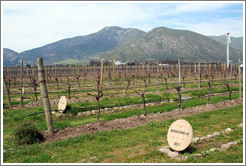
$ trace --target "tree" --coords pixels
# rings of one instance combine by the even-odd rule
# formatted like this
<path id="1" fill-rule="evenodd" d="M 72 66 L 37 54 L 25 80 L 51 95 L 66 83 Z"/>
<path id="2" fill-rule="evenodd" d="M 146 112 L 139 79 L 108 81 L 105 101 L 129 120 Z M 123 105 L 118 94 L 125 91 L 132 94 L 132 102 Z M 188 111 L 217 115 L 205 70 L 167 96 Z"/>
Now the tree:
<path id="1" fill-rule="evenodd" d="M 147 115 L 146 110 L 146 105 L 145 94 L 147 86 L 146 79 L 144 79 L 145 87 L 143 92 L 141 93 L 140 93 L 136 91 L 134 91 L 134 92 L 142 97 L 143 101 L 143 115 L 146 116 Z"/>
<path id="2" fill-rule="evenodd" d="M 31 87 L 35 88 L 34 89 L 35 99 L 35 101 L 39 100 L 37 98 L 37 88 L 38 84 L 37 83 L 37 79 L 36 79 L 32 76 L 30 76 L 31 83 Z"/>
<path id="3" fill-rule="evenodd" d="M 72 98 L 71 97 L 70 94 L 71 84 L 68 83 L 68 99 Z"/>
<path id="4" fill-rule="evenodd" d="M 223 82 L 224 84 L 227 88 L 228 93 L 229 97 L 229 100 L 231 100 L 231 96 L 230 83 L 228 80 L 224 80 Z"/>
<path id="5" fill-rule="evenodd" d="M 170 90 L 169 89 L 167 85 L 167 79 L 169 78 L 164 77 L 166 88 L 166 90 Z"/>
<path id="6" fill-rule="evenodd" d="M 97 102 L 98 109 L 97 122 L 99 122 L 100 112 L 100 101 L 99 101 L 102 96 L 103 98 L 103 93 L 100 88 L 100 79 L 97 79 L 97 95 L 92 95 L 91 93 L 87 93 L 87 95 L 89 95 L 95 97 Z"/>
<path id="7" fill-rule="evenodd" d="M 74 71 L 75 78 L 77 79 L 78 87 L 80 87 L 80 74 L 78 74 Z"/>
<path id="8" fill-rule="evenodd" d="M 209 87 L 208 98 L 208 100 L 207 104 L 210 104 L 210 98 L 211 88 L 212 86 L 209 79 L 208 83 Z"/>
<path id="9" fill-rule="evenodd" d="M 8 87 L 7 84 L 5 74 L 3 77 L 4 83 L 5 91 L 7 98 L 9 108 L 12 109 L 13 108 L 11 103 L 10 92 Z"/>
<path id="10" fill-rule="evenodd" d="M 131 81 L 131 79 L 129 78 L 127 78 L 127 85 L 125 93 L 125 96 L 127 96 L 128 89 L 130 85 Z"/>
<path id="11" fill-rule="evenodd" d="M 231 100 L 231 94 L 230 85 L 230 81 L 226 80 L 226 75 L 227 69 L 224 74 L 225 81 L 224 79 L 223 82 L 224 84 L 227 88 L 228 93 L 229 97 L 229 100 Z"/>
<path id="12" fill-rule="evenodd" d="M 174 84 L 173 82 L 172 87 L 177 90 L 179 98 L 179 100 L 178 109 L 182 109 L 181 104 L 181 85 L 180 87 L 178 82 L 178 85 L 174 85 Z"/>

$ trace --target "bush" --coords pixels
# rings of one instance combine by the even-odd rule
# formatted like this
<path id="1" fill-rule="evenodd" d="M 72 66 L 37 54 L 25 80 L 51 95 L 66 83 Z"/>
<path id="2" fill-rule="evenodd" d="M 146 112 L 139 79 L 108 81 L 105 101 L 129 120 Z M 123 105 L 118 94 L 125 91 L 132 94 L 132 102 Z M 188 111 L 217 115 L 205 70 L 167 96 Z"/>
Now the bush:
<path id="1" fill-rule="evenodd" d="M 15 133 L 14 134 L 14 140 L 17 145 L 21 145 L 28 144 L 38 143 L 44 140 L 44 138 L 42 134 L 38 131 L 37 127 L 30 123 L 26 123 L 18 127 Z"/>

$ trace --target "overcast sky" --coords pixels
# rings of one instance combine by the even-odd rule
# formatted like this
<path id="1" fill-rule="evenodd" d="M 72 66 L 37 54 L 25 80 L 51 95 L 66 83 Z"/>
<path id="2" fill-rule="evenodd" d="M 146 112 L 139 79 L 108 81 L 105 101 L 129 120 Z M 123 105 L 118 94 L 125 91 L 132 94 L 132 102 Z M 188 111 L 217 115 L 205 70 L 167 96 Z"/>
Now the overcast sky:
<path id="1" fill-rule="evenodd" d="M 168 28 L 190 30 L 205 35 L 214 35 L 218 36 L 230 32 L 232 36 L 243 36 L 243 3 L 214 2 L 208 2 L 204 3 L 198 2 L 186 3 L 182 2 L 172 3 L 134 2 L 136 3 L 126 2 L 117 3 L 111 2 L 55 2 L 1 2 L 2 12 L 2 47 L 9 48 L 15 51 L 20 52 L 37 47 L 66 38 L 83 35 L 87 35 L 98 31 L 107 26 L 118 26 L 126 28 L 137 28 L 147 32 L 154 28 L 163 26 Z"/>

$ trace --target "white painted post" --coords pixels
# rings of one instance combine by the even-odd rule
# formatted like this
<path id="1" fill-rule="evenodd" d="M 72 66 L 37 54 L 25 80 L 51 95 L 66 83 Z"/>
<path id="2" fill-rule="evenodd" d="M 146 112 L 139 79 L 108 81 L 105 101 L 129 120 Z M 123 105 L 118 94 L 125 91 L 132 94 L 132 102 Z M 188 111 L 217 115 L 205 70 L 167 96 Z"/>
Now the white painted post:
<path id="1" fill-rule="evenodd" d="M 241 71 L 240 66 L 240 59 L 239 57 L 238 64 L 238 68 L 239 82 L 239 98 L 241 98 L 241 73 L 240 69 Z"/>
<path id="2" fill-rule="evenodd" d="M 227 70 L 229 67 L 229 48 L 230 38 L 229 33 L 227 33 Z"/>

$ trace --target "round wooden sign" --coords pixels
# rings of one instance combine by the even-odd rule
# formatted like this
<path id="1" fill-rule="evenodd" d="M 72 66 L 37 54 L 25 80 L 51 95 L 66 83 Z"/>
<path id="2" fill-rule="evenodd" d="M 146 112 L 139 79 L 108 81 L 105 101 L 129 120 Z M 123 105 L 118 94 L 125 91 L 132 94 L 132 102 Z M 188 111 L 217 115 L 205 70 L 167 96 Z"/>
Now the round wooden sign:
<path id="1" fill-rule="evenodd" d="M 171 148 L 172 149 L 176 151 L 182 151 L 186 149 L 190 144 L 193 136 L 193 131 L 191 125 L 185 120 L 181 119 L 172 123 L 168 130 L 167 139 L 168 143 Z"/>
<path id="2" fill-rule="evenodd" d="M 23 97 L 25 93 L 24 92 L 24 87 L 22 87 L 22 95 Z"/>
<path id="3" fill-rule="evenodd" d="M 66 108 L 67 104 L 67 100 L 65 96 L 62 96 L 59 101 L 58 106 L 58 111 L 64 111 Z"/>

